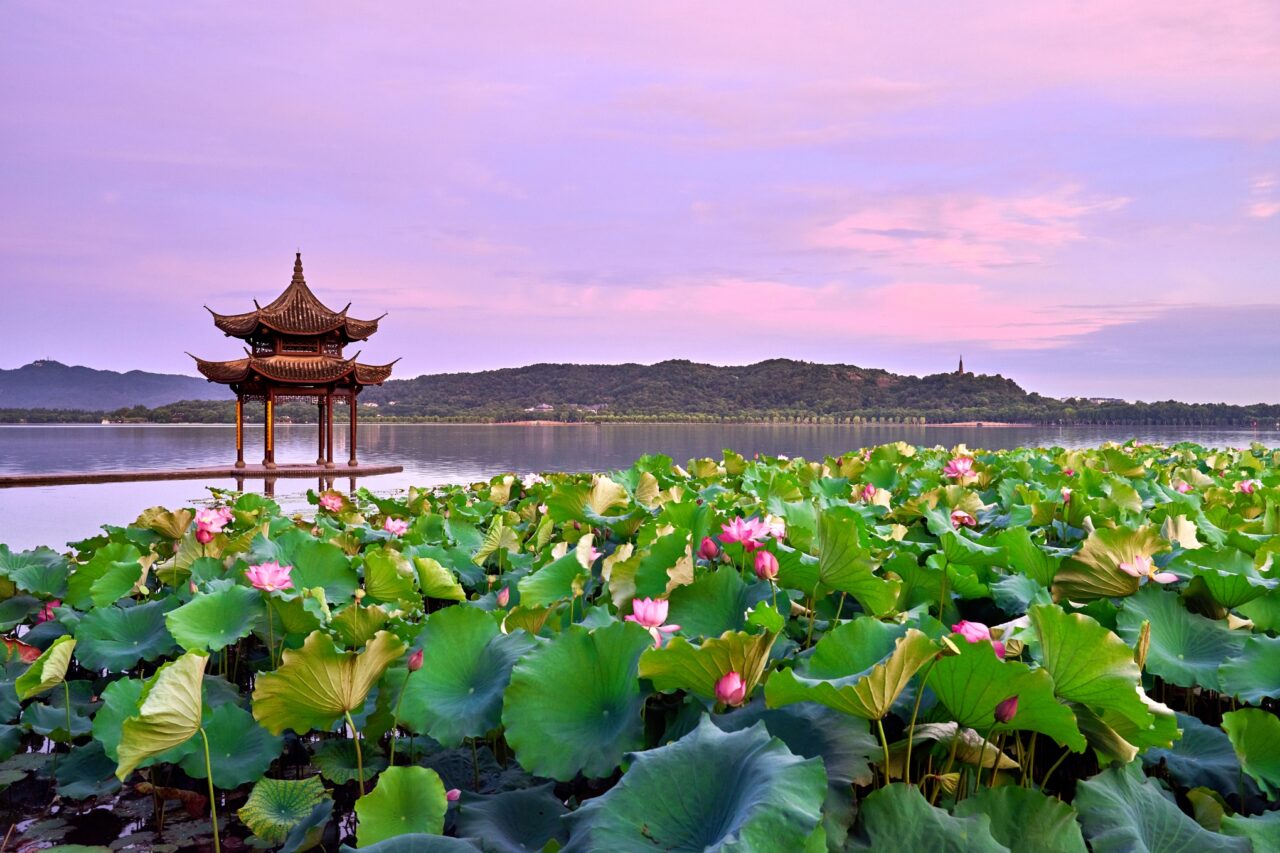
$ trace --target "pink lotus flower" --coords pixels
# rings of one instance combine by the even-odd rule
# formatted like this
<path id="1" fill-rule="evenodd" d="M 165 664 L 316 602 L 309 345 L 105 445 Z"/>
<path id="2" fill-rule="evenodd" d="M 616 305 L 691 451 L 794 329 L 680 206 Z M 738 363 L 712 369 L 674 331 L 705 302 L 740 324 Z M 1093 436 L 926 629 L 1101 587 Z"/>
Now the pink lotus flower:
<path id="1" fill-rule="evenodd" d="M 449 803 L 456 802 L 460 799 L 461 792 L 460 789 L 454 788 L 446 790 L 446 798 Z"/>
<path id="2" fill-rule="evenodd" d="M 754 569 L 758 579 L 771 581 L 776 578 L 779 570 L 779 564 L 775 555 L 767 550 L 760 550 L 755 553 Z"/>
<path id="3" fill-rule="evenodd" d="M 878 490 L 874 484 L 868 483 L 862 486 L 860 498 L 863 500 L 869 501 L 873 500 Z"/>
<path id="4" fill-rule="evenodd" d="M 384 520 L 383 530 L 393 536 L 402 536 L 407 532 L 409 525 L 408 520 L 389 517 Z"/>
<path id="5" fill-rule="evenodd" d="M 204 545 L 210 542 L 214 539 L 216 534 L 209 530 L 202 528 L 198 528 L 195 534 L 195 538 L 200 544 Z"/>
<path id="6" fill-rule="evenodd" d="M 55 618 L 54 609 L 63 603 L 58 599 L 54 599 L 45 603 L 36 617 L 35 622 L 37 624 L 53 620 Z"/>
<path id="7" fill-rule="evenodd" d="M 250 566 L 246 573 L 246 577 L 255 588 L 268 592 L 294 588 L 291 576 L 292 566 L 281 566 L 278 562 L 272 561 L 256 565 Z"/>
<path id="8" fill-rule="evenodd" d="M 781 519 L 771 517 L 766 520 L 768 535 L 777 541 L 782 541 L 786 536 L 786 531 L 785 522 Z"/>
<path id="9" fill-rule="evenodd" d="M 497 593 L 496 600 L 498 606 L 504 608 L 508 605 L 510 598 L 510 588 L 505 586 Z"/>
<path id="10" fill-rule="evenodd" d="M 1076 472 L 1073 468 L 1065 468 L 1062 472 L 1065 476 L 1070 477 L 1074 476 Z"/>
<path id="11" fill-rule="evenodd" d="M 1018 696 L 1014 695 L 1004 700 L 998 704 L 994 710 L 994 716 L 996 721 L 1003 724 L 1007 724 L 1013 719 L 1017 712 L 1018 704 Z"/>
<path id="12" fill-rule="evenodd" d="M 1003 659 L 1005 655 L 1005 646 L 1002 641 L 993 639 L 989 627 L 982 623 L 963 620 L 951 626 L 952 631 L 959 634 L 969 643 L 975 643 L 985 640 L 990 641 L 997 657 Z"/>
<path id="13" fill-rule="evenodd" d="M 1151 557 L 1143 555 L 1137 555 L 1129 561 L 1119 563 L 1118 568 L 1127 574 L 1141 580 L 1148 579 L 1157 583 L 1165 584 L 1174 582 L 1178 580 L 1178 576 L 1170 572 L 1158 572 Z"/>
<path id="14" fill-rule="evenodd" d="M 231 510 L 225 506 L 215 509 L 199 509 L 195 515 L 195 522 L 197 526 L 197 532 L 203 530 L 215 535 L 222 532 L 226 525 L 230 523 L 233 517 Z"/>
<path id="15" fill-rule="evenodd" d="M 1070 504 L 1072 497 L 1072 489 L 1063 487 L 1061 490 L 1061 494 L 1064 504 Z"/>
<path id="16" fill-rule="evenodd" d="M 710 537 L 704 537 L 700 544 L 699 551 L 699 555 L 704 559 L 711 561 L 715 561 L 720 556 L 720 548 L 714 539 Z"/>
<path id="17" fill-rule="evenodd" d="M 952 511 L 950 518 L 953 528 L 958 529 L 962 527 L 975 527 L 977 523 L 976 518 L 964 510 L 957 509 Z"/>
<path id="18" fill-rule="evenodd" d="M 418 671 L 422 668 L 424 660 L 424 650 L 418 649 L 409 656 L 407 663 L 407 668 L 409 672 L 414 672 Z"/>
<path id="19" fill-rule="evenodd" d="M 344 500 L 341 495 L 334 492 L 325 492 L 319 496 L 319 506 L 323 509 L 330 512 L 336 513 L 341 511 L 344 505 Z"/>
<path id="20" fill-rule="evenodd" d="M 1178 480 L 1180 481 L 1175 482 L 1173 488 L 1179 493 L 1185 494 L 1192 491 L 1192 486 L 1184 481 Z"/>
<path id="21" fill-rule="evenodd" d="M 726 543 L 740 542 L 746 551 L 751 552 L 760 547 L 770 532 L 768 524 L 758 517 L 747 519 L 736 517 L 728 523 L 722 525 L 722 534 L 720 538 Z"/>
<path id="22" fill-rule="evenodd" d="M 973 467 L 976 461 L 971 457 L 963 456 L 950 459 L 943 470 L 943 474 L 947 477 L 951 478 L 964 479 L 974 475 Z"/>
<path id="23" fill-rule="evenodd" d="M 1248 479 L 1236 483 L 1236 491 L 1243 494 L 1252 495 L 1256 490 L 1262 486 L 1261 481 L 1256 479 Z"/>
<path id="24" fill-rule="evenodd" d="M 671 633 L 679 630 L 680 626 L 673 624 L 662 624 L 667 620 L 669 605 L 666 599 L 637 598 L 632 601 L 632 613 L 624 617 L 625 621 L 635 622 L 648 630 L 654 640 L 655 646 L 662 646 L 662 633 Z"/>
<path id="25" fill-rule="evenodd" d="M 743 704 L 746 697 L 746 685 L 740 674 L 735 671 L 730 671 L 716 681 L 715 694 L 718 701 L 729 706 L 737 706 Z"/>

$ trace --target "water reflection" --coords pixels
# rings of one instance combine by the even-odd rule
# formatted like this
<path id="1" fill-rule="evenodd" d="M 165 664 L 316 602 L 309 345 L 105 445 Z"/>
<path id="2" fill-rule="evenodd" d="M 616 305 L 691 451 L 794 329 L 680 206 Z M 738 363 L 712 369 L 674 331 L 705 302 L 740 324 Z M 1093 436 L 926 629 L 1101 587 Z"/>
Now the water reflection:
<path id="1" fill-rule="evenodd" d="M 365 486 L 382 493 L 417 485 L 476 481 L 507 471 L 608 470 L 626 466 L 643 453 L 662 453 L 680 462 L 703 456 L 716 456 L 727 447 L 749 456 L 758 453 L 820 458 L 875 444 L 902 440 L 915 444 L 997 449 L 1024 446 L 1082 447 L 1130 439 L 1163 443 L 1190 441 L 1216 446 L 1245 446 L 1254 441 L 1280 447 L 1280 432 L 1157 427 L 960 427 L 888 425 L 801 425 L 631 424 L 554 426 L 372 425 L 361 427 L 361 460 L 369 464 L 403 464 L 405 471 L 351 482 L 338 467 L 333 473 L 341 489 Z M 195 467 L 227 463 L 234 460 L 234 429 L 228 426 L 0 426 L 0 472 L 17 473 Z M 0 489 L 0 542 L 23 548 L 46 543 L 58 548 L 67 541 L 93 534 L 101 523 L 126 524 L 144 508 L 158 504 L 173 506 L 208 497 L 208 487 L 238 488 L 236 479 L 212 481 L 169 481 Z M 277 459 L 282 463 L 313 463 L 315 452 L 314 425 L 277 426 Z M 278 478 L 268 486 L 254 479 L 243 482 L 245 489 L 268 488 L 287 511 L 307 510 L 306 490 L 320 486 L 323 480 Z M 249 432 L 245 457 L 252 459 L 261 449 L 261 434 Z M 345 455 L 345 434 L 335 434 L 335 459 Z"/>

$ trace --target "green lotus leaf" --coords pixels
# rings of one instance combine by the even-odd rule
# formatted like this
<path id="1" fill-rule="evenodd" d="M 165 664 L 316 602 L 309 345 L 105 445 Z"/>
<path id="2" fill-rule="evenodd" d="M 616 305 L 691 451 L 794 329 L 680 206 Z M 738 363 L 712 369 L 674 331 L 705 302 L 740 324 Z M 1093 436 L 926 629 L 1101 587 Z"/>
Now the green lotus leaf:
<path id="1" fill-rule="evenodd" d="M 886 850 L 925 851 L 932 853 L 1008 853 L 1008 849 L 993 837 L 988 816 L 981 812 L 965 817 L 955 817 L 929 803 L 915 786 L 894 783 L 873 793 L 862 801 L 853 835 L 845 849 L 851 851 L 882 851 Z"/>
<path id="2" fill-rule="evenodd" d="M 1012 730 L 1037 731 L 1076 752 L 1083 751 L 1087 745 L 1071 709 L 1059 702 L 1054 694 L 1054 680 L 1045 669 L 1035 669 L 1016 661 L 1003 661 L 996 657 L 990 642 L 985 640 L 977 643 L 959 642 L 959 654 L 941 658 L 930 672 L 928 683 L 952 717 L 959 725 L 984 732 Z M 1018 696 L 1017 712 L 1008 723 L 995 723 L 994 712 L 999 703 L 1013 696 Z"/>
<path id="3" fill-rule="evenodd" d="M 19 700 L 24 701 L 42 693 L 60 684 L 64 681 L 77 641 L 71 635 L 63 635 L 45 650 L 15 682 L 15 689 Z"/>
<path id="4" fill-rule="evenodd" d="M 413 562 L 417 572 L 420 589 L 424 597 L 441 600 L 466 601 L 466 593 L 453 572 L 432 557 L 414 557 Z"/>
<path id="5" fill-rule="evenodd" d="M 1051 587 L 1057 571 L 1063 561 L 1063 557 L 1051 554 L 1040 546 L 1032 539 L 1030 531 L 1025 527 L 1012 527 L 1000 532 L 994 539 L 1004 550 L 1010 565 L 1019 575 L 1027 577 L 1034 581 L 1040 586 L 1047 589 Z"/>
<path id="6" fill-rule="evenodd" d="M 573 851 L 732 850 L 800 850 L 818 827 L 828 782 L 820 759 L 795 757 L 779 740 L 770 737 L 761 723 L 739 732 L 725 733 L 704 717 L 697 728 L 676 742 L 632 755 L 631 765 L 618 784 L 603 795 L 589 800 L 568 818 L 571 836 L 564 853 Z"/>
<path id="7" fill-rule="evenodd" d="M 124 720 L 117 752 L 119 764 L 115 775 L 122 781 L 145 760 L 184 744 L 198 732 L 202 719 L 202 680 L 208 657 L 200 652 L 190 652 L 162 665 L 142 688 L 137 714 Z"/>
<path id="8" fill-rule="evenodd" d="M 575 550 L 570 550 L 566 555 L 519 580 L 518 587 L 521 605 L 528 607 L 544 607 L 581 595 L 591 573 L 581 565 Z"/>
<path id="9" fill-rule="evenodd" d="M 669 598 L 669 623 L 681 625 L 680 633 L 688 638 L 717 637 L 727 631 L 739 631 L 747 627 L 745 613 L 771 596 L 769 584 L 745 584 L 736 568 L 725 566 L 696 579 L 693 583 L 675 588 Z"/>
<path id="10" fill-rule="evenodd" d="M 359 585 L 358 576 L 349 559 L 342 549 L 331 543 L 318 541 L 307 537 L 291 547 L 282 562 L 293 567 L 291 577 L 295 589 L 323 588 L 327 600 L 334 604 L 342 604 L 350 601 Z"/>
<path id="11" fill-rule="evenodd" d="M 840 625 L 822 638 L 800 672 L 785 669 L 772 674 L 766 685 L 766 702 L 771 708 L 804 701 L 815 701 L 844 713 L 865 719 L 880 719 L 888 714 L 915 674 L 937 655 L 937 647 L 926 635 L 916 629 L 882 623 L 869 617 L 860 617 Z"/>
<path id="12" fill-rule="evenodd" d="M 6 760 L 15 754 L 21 746 L 24 732 L 21 725 L 0 724 L 0 761 Z"/>
<path id="13" fill-rule="evenodd" d="M 1161 765 L 1170 778 L 1185 788 L 1206 787 L 1226 796 L 1238 793 L 1241 779 L 1241 768 L 1239 760 L 1228 736 L 1219 728 L 1207 725 L 1190 715 L 1177 714 L 1177 722 L 1182 735 L 1171 747 L 1150 749 L 1142 753 L 1142 762 L 1148 768 Z"/>
<path id="14" fill-rule="evenodd" d="M 327 826 L 332 816 L 334 803 L 331 799 L 326 799 L 315 805 L 308 816 L 292 827 L 277 853 L 301 853 L 320 847 Z"/>
<path id="15" fill-rule="evenodd" d="M 1052 589 L 1054 601 L 1087 601 L 1099 598 L 1121 597 L 1131 595 L 1139 589 L 1139 580 L 1120 570 L 1119 564 L 1141 556 L 1149 557 L 1169 550 L 1169 546 L 1154 526 L 1147 525 L 1135 530 L 1124 528 L 1099 528 L 1090 533 L 1080 550 L 1061 565 L 1055 574 Z"/>
<path id="16" fill-rule="evenodd" d="M 1150 621 L 1150 642 L 1146 662 L 1146 670 L 1173 684 L 1184 687 L 1200 686 L 1220 692 L 1218 671 L 1223 662 L 1238 655 L 1242 649 L 1248 634 L 1229 629 L 1226 624 L 1189 612 L 1175 593 L 1152 585 L 1127 599 L 1117 618 L 1117 633 L 1132 645 L 1137 645 L 1143 621 Z"/>
<path id="17" fill-rule="evenodd" d="M 990 832 L 995 839 L 1014 853 L 1086 853 L 1086 846 L 1073 807 L 1035 790 L 1007 786 L 999 788 L 980 788 L 976 793 L 957 804 L 954 811 L 955 817 L 962 818 L 984 813 L 990 820 Z"/>
<path id="18" fill-rule="evenodd" d="M 640 712 L 643 702 L 638 675 L 638 657 L 654 643 L 647 631 L 633 623 L 621 622 L 591 631 L 576 625 L 525 656 L 515 665 L 505 696 L 502 717 L 506 735 L 521 765 L 533 774 L 568 781 L 579 773 L 596 778 L 610 775 L 628 751 L 643 748 L 643 728 Z"/>
<path id="19" fill-rule="evenodd" d="M 505 519 L 502 515 L 495 515 L 479 548 L 473 556 L 473 561 L 478 565 L 483 565 L 488 557 L 501 550 L 510 553 L 520 553 L 520 541 L 518 533 L 514 530 L 506 526 Z"/>
<path id="20" fill-rule="evenodd" d="M 65 602 L 80 610 L 86 610 L 93 606 L 104 606 L 112 603 L 129 592 L 142 578 L 141 554 L 137 548 L 127 543 L 111 542 L 95 551 L 88 563 L 78 566 L 69 576 Z"/>
<path id="21" fill-rule="evenodd" d="M 229 579 L 210 582 L 206 592 L 199 593 L 190 601 L 168 613 L 165 618 L 167 628 L 176 641 L 187 650 L 217 651 L 249 635 L 257 621 L 266 615 L 261 593 L 254 589 L 238 585 Z"/>
<path id="22" fill-rule="evenodd" d="M 1247 708 L 1223 714 L 1222 728 L 1228 736 L 1243 769 L 1260 787 L 1268 798 L 1274 799 L 1280 791 L 1280 719 L 1269 711 L 1255 708 Z"/>
<path id="23" fill-rule="evenodd" d="M 1249 839 L 1252 843 L 1255 853 L 1280 850 L 1280 811 L 1269 811 L 1254 817 L 1244 817 L 1240 815 L 1227 816 L 1222 819 L 1221 831 L 1224 835 Z"/>
<path id="24" fill-rule="evenodd" d="M 713 716 L 712 720 L 719 728 L 730 732 L 739 731 L 762 721 L 770 735 L 781 740 L 793 754 L 806 758 L 820 757 L 823 761 L 829 783 L 846 791 L 849 785 L 870 785 L 873 781 L 872 761 L 880 761 L 882 747 L 864 719 L 847 716 L 817 703 L 804 702 L 770 710 L 758 699 L 747 706 L 727 714 Z"/>
<path id="25" fill-rule="evenodd" d="M 60 743 L 69 743 L 91 732 L 91 722 L 88 716 L 73 708 L 69 732 L 64 698 L 60 691 L 54 693 L 47 702 L 33 702 L 24 709 L 21 720 L 23 726 L 38 734 Z"/>
<path id="26" fill-rule="evenodd" d="M 369 691 L 380 678 L 387 666 L 404 652 L 406 644 L 387 631 L 378 632 L 361 653 L 340 651 L 329 636 L 317 631 L 308 636 L 301 649 L 285 649 L 279 669 L 258 676 L 253 698 L 253 716 L 272 734 L 278 735 L 287 728 L 303 734 L 313 729 L 328 730 L 345 714 L 363 707 Z"/>
<path id="27" fill-rule="evenodd" d="M 379 631 L 385 627 L 389 619 L 387 610 L 380 605 L 365 605 L 358 600 L 340 609 L 332 619 L 330 624 L 339 641 L 348 649 L 357 649 L 363 646 Z"/>
<path id="28" fill-rule="evenodd" d="M 634 576 L 635 592 L 636 597 L 657 597 L 665 595 L 681 583 L 691 581 L 692 569 L 692 558 L 689 541 L 690 533 L 686 530 L 677 528 L 675 532 L 660 537 L 645 550 L 640 553 Z M 682 569 L 688 569 L 689 575 L 681 581 L 677 580 Z"/>
<path id="29" fill-rule="evenodd" d="M 877 563 L 865 543 L 866 537 L 863 518 L 853 508 L 836 506 L 822 511 L 818 518 L 817 538 L 818 558 L 814 560 L 789 549 L 779 548 L 780 569 L 777 581 L 781 587 L 800 590 L 809 596 L 817 590 L 819 596 L 835 591 L 849 593 L 871 614 L 882 615 L 892 611 L 898 599 L 901 582 L 874 575 Z"/>
<path id="30" fill-rule="evenodd" d="M 203 724 L 208 741 L 214 786 L 220 789 L 230 790 L 262 778 L 282 751 L 284 744 L 283 738 L 272 735 L 255 722 L 250 712 L 233 703 L 222 703 L 206 715 Z M 181 763 L 182 770 L 191 778 L 202 779 L 207 777 L 203 749 L 191 749 Z"/>
<path id="31" fill-rule="evenodd" d="M 467 792 L 462 795 L 457 817 L 458 835 L 478 839 L 486 850 L 495 853 L 524 853 L 528 851 L 545 849 L 550 841 L 561 847 L 569 836 L 562 818 L 568 811 L 554 793 L 552 783 L 536 787 L 510 791 L 488 796 L 481 796 Z"/>
<path id="32" fill-rule="evenodd" d="M 254 786 L 245 804 L 237 813 L 241 821 L 263 842 L 274 845 L 284 842 L 294 828 L 308 819 L 316 807 L 330 799 L 318 775 L 299 780 L 284 780 L 261 778 Z"/>
<path id="33" fill-rule="evenodd" d="M 1094 853 L 1129 853 L 1143 851 L 1199 850 L 1250 853 L 1252 846 L 1246 839 L 1234 839 L 1206 830 L 1180 810 L 1171 798 L 1167 798 L 1158 786 L 1143 776 L 1140 765 L 1135 762 L 1123 767 L 1112 768 L 1078 784 L 1074 802 L 1085 837 Z"/>
<path id="34" fill-rule="evenodd" d="M 183 509 L 171 511 L 161 506 L 155 506 L 144 510 L 134 522 L 133 526 L 156 532 L 171 540 L 181 539 L 196 515 L 191 509 Z"/>
<path id="35" fill-rule="evenodd" d="M 176 650 L 174 640 L 166 626 L 165 615 L 179 605 L 177 598 L 169 597 L 129 607 L 112 606 L 95 608 L 83 616 L 76 630 L 77 641 L 76 658 L 83 667 L 92 670 L 125 671 L 134 667 L 140 660 L 153 661 Z"/>
<path id="36" fill-rule="evenodd" d="M 1254 634 L 1247 639 L 1240 653 L 1224 662 L 1218 672 L 1222 692 L 1251 704 L 1260 705 L 1266 699 L 1280 698 L 1280 638 Z"/>
<path id="37" fill-rule="evenodd" d="M 44 598 L 61 599 L 66 595 L 67 581 L 71 566 L 67 558 L 46 547 L 40 547 L 30 551 L 12 553 L 5 545 L 0 545 L 0 575 L 9 578 L 17 589 Z"/>
<path id="38" fill-rule="evenodd" d="M 68 800 L 80 800 L 113 794 L 121 788 L 120 781 L 114 777 L 116 762 L 104 752 L 102 745 L 96 741 L 91 741 L 85 745 L 74 747 L 69 755 L 59 762 L 55 774 L 58 796 Z"/>
<path id="39" fill-rule="evenodd" d="M 364 568 L 365 588 L 370 601 L 411 608 L 421 606 L 421 599 L 416 586 L 417 577 L 413 564 L 400 552 L 385 547 L 365 553 Z"/>
<path id="40" fill-rule="evenodd" d="M 1083 704 L 1097 712 L 1101 709 L 1113 710 L 1141 729 L 1155 726 L 1154 715 L 1145 701 L 1141 685 L 1141 671 L 1135 662 L 1132 649 L 1116 635 L 1088 616 L 1076 613 L 1068 614 L 1055 604 L 1032 607 L 1028 614 L 1039 639 L 1039 660 L 1053 678 L 1055 695 L 1063 699 Z"/>
<path id="41" fill-rule="evenodd" d="M 370 779 L 387 767 L 388 763 L 385 757 L 380 754 L 364 754 L 358 758 L 355 742 L 348 738 L 326 740 L 315 752 L 312 758 L 313 763 L 325 779 L 337 785 L 343 785 L 361 778 Z"/>
<path id="42" fill-rule="evenodd" d="M 1253 557 L 1235 548 L 1216 550 L 1201 548 L 1183 552 L 1170 566 L 1201 579 L 1215 600 L 1224 607 L 1233 609 L 1259 598 L 1280 585 L 1280 578 L 1264 577 L 1255 566 Z M 1272 563 L 1269 554 L 1260 570 L 1266 572 Z"/>
<path id="43" fill-rule="evenodd" d="M 503 698 L 514 664 L 534 647 L 534 640 L 522 630 L 503 635 L 492 614 L 473 607 L 449 607 L 435 612 L 426 620 L 420 639 L 424 653 L 422 668 L 409 676 L 400 705 L 400 718 L 415 732 L 428 734 L 444 746 L 456 746 L 468 737 L 481 737 L 501 724 Z"/>
<path id="44" fill-rule="evenodd" d="M 394 766 L 381 773 L 373 790 L 356 801 L 354 809 L 358 819 L 357 840 L 361 848 L 397 836 L 408 834 L 442 834 L 444 826 L 444 818 L 447 807 L 446 791 L 438 774 L 433 770 L 417 766 L 404 767 Z"/>
<path id="45" fill-rule="evenodd" d="M 0 631 L 8 631 L 18 625 L 28 621 L 30 616 L 40 610 L 45 604 L 33 596 L 22 596 L 16 595 L 0 601 Z M 3 581 L 7 586 L 10 582 Z"/>
<path id="46" fill-rule="evenodd" d="M 749 634 L 742 632 L 725 632 L 722 636 L 705 640 L 697 647 L 681 637 L 674 637 L 662 647 L 650 648 L 641 655 L 639 667 L 639 676 L 650 680 L 658 692 L 688 691 L 708 701 L 716 702 L 716 683 L 729 672 L 737 672 L 745 683 L 747 699 L 763 676 L 776 635 L 771 633 Z"/>
<path id="47" fill-rule="evenodd" d="M 482 849 L 474 842 L 469 839 L 462 839 L 445 836 L 421 834 L 409 834 L 399 836 L 374 844 L 357 848 L 344 844 L 340 849 L 340 853 L 476 853 Z"/>

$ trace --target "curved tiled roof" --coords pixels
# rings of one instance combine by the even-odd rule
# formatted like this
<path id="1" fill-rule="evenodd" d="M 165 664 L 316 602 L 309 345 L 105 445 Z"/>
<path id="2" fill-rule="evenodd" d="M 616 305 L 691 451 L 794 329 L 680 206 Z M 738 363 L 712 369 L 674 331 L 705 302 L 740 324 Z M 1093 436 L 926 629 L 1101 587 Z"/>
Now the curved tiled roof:
<path id="1" fill-rule="evenodd" d="M 241 382 L 255 373 L 267 379 L 282 383 L 312 384 L 334 382 L 344 378 L 353 373 L 357 384 L 364 385 L 380 384 L 390 376 L 394 362 L 384 365 L 367 365 L 358 363 L 355 357 L 348 359 L 326 356 L 306 356 L 275 355 L 262 357 L 250 357 L 228 361 L 207 361 L 194 356 L 199 372 L 211 381 L 226 384 Z"/>
<path id="2" fill-rule="evenodd" d="M 363 340 L 376 333 L 380 319 L 364 320 L 348 317 L 345 309 L 336 312 L 326 306 L 311 292 L 304 279 L 300 253 L 296 257 L 291 282 L 279 296 L 265 307 L 258 307 L 253 311 L 237 314 L 220 314 L 209 309 L 214 318 L 215 326 L 231 337 L 246 338 L 261 325 L 274 331 L 287 334 L 312 335 L 341 330 L 348 340 Z"/>

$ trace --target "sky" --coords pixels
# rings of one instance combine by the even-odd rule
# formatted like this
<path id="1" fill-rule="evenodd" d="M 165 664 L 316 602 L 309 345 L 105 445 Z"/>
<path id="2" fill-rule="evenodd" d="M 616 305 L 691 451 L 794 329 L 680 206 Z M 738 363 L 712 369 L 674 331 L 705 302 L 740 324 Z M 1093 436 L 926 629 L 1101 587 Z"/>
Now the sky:
<path id="1" fill-rule="evenodd" d="M 47 357 L 75 365 L 195 373 L 185 350 L 210 358 L 237 358 L 240 343 L 217 333 L 202 305 L 233 314 L 275 297 L 289 280 L 295 250 L 302 252 L 308 283 L 322 300 L 362 318 L 390 312 L 361 358 L 376 364 L 401 356 L 397 376 L 558 362 L 655 362 L 675 357 L 731 365 L 782 356 L 924 374 L 953 370 L 960 354 L 971 371 L 1003 374 L 1044 395 L 1280 403 L 1280 4 L 1273 0 L 1017 2 L 734 2 L 47 3 L 6 0 L 0 17 L 0 368 Z"/>

